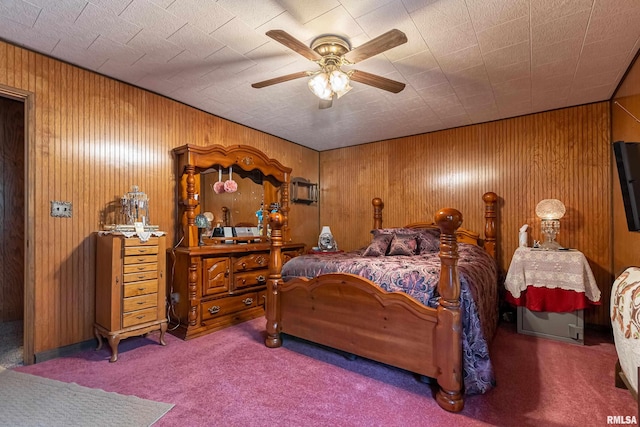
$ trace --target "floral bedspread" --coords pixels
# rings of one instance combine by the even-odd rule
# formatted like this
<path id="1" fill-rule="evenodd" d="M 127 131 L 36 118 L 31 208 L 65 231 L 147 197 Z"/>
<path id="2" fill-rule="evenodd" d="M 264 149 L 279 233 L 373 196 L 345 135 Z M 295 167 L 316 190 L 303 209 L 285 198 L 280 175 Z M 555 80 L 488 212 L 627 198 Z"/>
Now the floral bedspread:
<path id="1" fill-rule="evenodd" d="M 459 243 L 458 269 L 461 286 L 461 303 L 463 330 L 463 364 L 465 393 L 470 394 L 484 393 L 495 385 L 495 378 L 489 355 L 488 343 L 494 335 L 497 326 L 498 316 L 497 270 L 495 261 L 482 249 L 473 245 Z M 363 249 L 354 252 L 330 254 L 313 254 L 296 257 L 287 262 L 283 267 L 282 276 L 285 281 L 300 276 L 312 278 L 322 274 L 339 272 L 356 274 L 372 281 L 387 291 L 402 291 L 429 307 L 437 308 L 439 298 L 437 287 L 439 278 L 440 260 L 437 252 L 408 256 L 390 256 L 372 257 L 362 256 Z"/>

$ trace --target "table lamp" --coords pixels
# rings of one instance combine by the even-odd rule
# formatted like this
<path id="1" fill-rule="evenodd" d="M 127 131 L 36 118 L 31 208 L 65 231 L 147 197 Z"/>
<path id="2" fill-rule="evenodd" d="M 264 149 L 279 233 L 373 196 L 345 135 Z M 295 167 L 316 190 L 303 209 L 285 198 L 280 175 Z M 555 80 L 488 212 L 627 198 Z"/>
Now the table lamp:
<path id="1" fill-rule="evenodd" d="M 559 232 L 560 226 L 560 219 L 564 216 L 566 209 L 564 205 L 560 200 L 554 199 L 544 199 L 537 204 L 536 209 L 536 214 L 541 220 L 541 226 L 542 232 L 545 237 L 545 241 L 539 246 L 543 249 L 550 250 L 556 250 L 562 248 L 555 240 L 556 236 Z"/>
<path id="2" fill-rule="evenodd" d="M 195 225 L 198 229 L 198 233 L 199 241 L 198 245 L 201 246 L 205 245 L 204 244 L 203 239 L 203 230 L 208 228 L 209 226 L 209 221 L 207 217 L 203 214 L 198 214 L 195 218 Z"/>

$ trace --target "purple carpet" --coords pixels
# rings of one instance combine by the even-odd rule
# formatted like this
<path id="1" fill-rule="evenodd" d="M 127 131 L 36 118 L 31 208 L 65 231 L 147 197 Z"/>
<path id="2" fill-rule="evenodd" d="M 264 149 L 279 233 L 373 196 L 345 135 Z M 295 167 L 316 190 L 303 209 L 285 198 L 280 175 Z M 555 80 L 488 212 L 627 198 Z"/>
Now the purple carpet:
<path id="1" fill-rule="evenodd" d="M 430 385 L 420 382 L 413 374 L 363 359 L 350 360 L 342 354 L 294 339 L 286 339 L 283 348 L 269 349 L 263 345 L 264 318 L 252 321 L 185 342 L 168 334 L 166 347 L 158 346 L 156 335 L 124 340 L 120 344 L 118 362 L 109 364 L 109 350 L 83 352 L 15 370 L 94 388 L 176 404 L 155 426 L 200 426 L 219 424 L 239 426 L 283 425 L 288 426 L 434 426 L 445 425 L 468 426 L 492 425 L 509 426 L 580 426 L 607 425 L 607 416 L 637 416 L 637 405 L 628 391 L 614 388 L 615 349 L 611 341 L 587 337 L 588 345 L 580 346 L 516 334 L 514 324 L 501 324 L 491 347 L 498 386 L 485 395 L 469 396 L 461 414 L 448 413 L 437 406 Z"/>

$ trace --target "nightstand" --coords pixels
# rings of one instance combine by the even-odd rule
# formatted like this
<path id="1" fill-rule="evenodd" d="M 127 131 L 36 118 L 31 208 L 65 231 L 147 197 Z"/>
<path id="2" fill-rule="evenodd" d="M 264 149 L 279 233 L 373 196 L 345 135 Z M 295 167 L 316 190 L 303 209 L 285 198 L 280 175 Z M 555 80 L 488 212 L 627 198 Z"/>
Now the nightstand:
<path id="1" fill-rule="evenodd" d="M 577 250 L 548 250 L 520 247 L 515 251 L 505 280 L 506 300 L 517 307 L 518 331 L 520 333 L 582 344 L 584 343 L 584 330 L 583 309 L 600 304 L 600 291 L 584 254 Z"/>

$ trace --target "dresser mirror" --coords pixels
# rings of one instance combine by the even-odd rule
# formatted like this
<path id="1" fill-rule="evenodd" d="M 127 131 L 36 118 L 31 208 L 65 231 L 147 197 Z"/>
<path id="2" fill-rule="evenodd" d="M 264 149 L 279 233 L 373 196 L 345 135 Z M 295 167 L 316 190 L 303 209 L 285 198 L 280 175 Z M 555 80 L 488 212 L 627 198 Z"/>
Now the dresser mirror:
<path id="1" fill-rule="evenodd" d="M 282 214 L 287 218 L 289 209 L 289 189 L 291 169 L 268 157 L 258 149 L 243 145 L 236 145 L 227 147 L 219 145 L 199 146 L 189 144 L 173 149 L 176 158 L 179 188 L 178 212 L 182 234 L 177 236 L 181 246 L 198 247 L 201 230 L 197 228 L 195 219 L 198 214 L 212 213 L 211 227 L 221 226 L 236 227 L 257 227 L 259 219 L 257 213 L 262 206 L 264 210 L 262 228 L 266 230 L 267 211 L 272 204 L 277 203 Z M 205 245 L 228 244 L 229 240 L 222 240 L 213 238 L 205 241 Z M 288 226 L 282 231 L 285 242 L 290 241 Z M 225 192 L 222 185 L 228 181 L 233 181 Z M 265 232 L 259 241 L 267 241 Z"/>
<path id="2" fill-rule="evenodd" d="M 264 209 L 264 178 L 261 172 L 256 170 L 250 172 L 233 170 L 230 178 L 228 169 L 220 167 L 214 167 L 200 173 L 201 190 L 200 199 L 201 212 L 210 212 L 213 217 L 212 227 L 258 226 L 258 218 L 257 213 L 260 209 Z M 230 179 L 237 183 L 237 190 L 233 192 L 215 192 L 215 183 L 224 182 Z"/>

